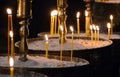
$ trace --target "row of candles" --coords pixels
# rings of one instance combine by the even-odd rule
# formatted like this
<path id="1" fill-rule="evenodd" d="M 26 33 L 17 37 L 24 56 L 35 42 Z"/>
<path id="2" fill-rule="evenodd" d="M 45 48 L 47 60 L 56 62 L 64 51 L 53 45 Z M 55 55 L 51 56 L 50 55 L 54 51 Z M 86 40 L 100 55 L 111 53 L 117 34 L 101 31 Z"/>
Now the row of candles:
<path id="1" fill-rule="evenodd" d="M 51 13 L 51 19 L 50 26 L 51 24 L 50 29 L 50 34 L 52 35 L 56 34 L 57 30 L 56 32 L 57 28 L 56 30 L 57 26 L 57 14 L 58 14 L 57 10 L 53 10 Z M 89 15 L 88 11 L 85 11 L 85 18 L 86 16 L 85 20 L 86 34 L 87 37 L 89 34 L 89 27 L 91 19 Z M 77 24 L 77 33 L 79 37 L 80 35 L 80 12 L 77 12 L 76 16 Z M 111 35 L 113 32 L 113 15 L 110 15 L 110 19 L 111 29 L 111 33 L 110 31 Z M 58 28 L 59 28 L 59 27 L 58 26 Z"/>
<path id="2" fill-rule="evenodd" d="M 99 29 L 100 31 L 99 26 L 96 26 L 93 24 L 94 25 L 90 25 L 90 32 L 91 36 L 90 34 L 91 40 L 99 41 L 100 35 Z M 111 24 L 109 23 L 107 23 L 108 33 L 108 38 L 107 38 L 109 41 L 111 34 Z"/>

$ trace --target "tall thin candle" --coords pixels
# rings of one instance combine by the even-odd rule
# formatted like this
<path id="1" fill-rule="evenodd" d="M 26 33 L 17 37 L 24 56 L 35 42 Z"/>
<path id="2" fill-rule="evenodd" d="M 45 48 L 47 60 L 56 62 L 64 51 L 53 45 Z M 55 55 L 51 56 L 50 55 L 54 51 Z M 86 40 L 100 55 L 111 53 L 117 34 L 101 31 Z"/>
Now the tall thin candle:
<path id="1" fill-rule="evenodd" d="M 110 30 L 111 26 L 110 23 L 107 23 L 108 33 L 108 41 L 110 38 Z"/>
<path id="2" fill-rule="evenodd" d="M 11 55 L 14 59 L 14 40 L 13 35 L 13 31 L 10 31 L 11 43 Z"/>
<path id="3" fill-rule="evenodd" d="M 111 25 L 111 34 L 113 34 L 113 15 L 110 15 L 110 17 L 111 23 L 110 21 Z"/>
<path id="4" fill-rule="evenodd" d="M 63 39 L 63 26 L 60 26 L 60 27 L 62 34 L 60 46 L 60 59 L 62 62 L 62 51 Z"/>
<path id="5" fill-rule="evenodd" d="M 51 37 L 53 35 L 54 27 L 54 12 L 52 10 L 51 15 L 51 20 L 50 27 L 50 31 Z"/>
<path id="6" fill-rule="evenodd" d="M 92 25 L 90 25 L 91 37 L 91 41 L 93 41 L 93 29 Z"/>
<path id="7" fill-rule="evenodd" d="M 71 51 L 71 55 L 70 60 L 72 63 L 73 53 L 73 46 L 74 34 L 74 30 L 72 26 L 70 26 L 70 29 L 72 33 L 72 38 Z"/>
<path id="8" fill-rule="evenodd" d="M 99 41 L 100 34 L 99 33 L 99 26 L 96 26 L 97 35 L 96 33 L 97 37 L 96 35 L 97 38 L 97 41 Z"/>
<path id="9" fill-rule="evenodd" d="M 48 47 L 49 43 L 48 42 L 48 37 L 46 33 L 45 37 L 46 41 L 45 45 L 46 43 L 46 58 L 48 58 Z"/>
<path id="10" fill-rule="evenodd" d="M 86 15 L 85 20 L 85 29 L 87 30 L 85 30 L 87 38 L 89 36 L 89 32 L 90 20 L 89 14 L 87 10 L 85 12 L 85 17 Z"/>
<path id="11" fill-rule="evenodd" d="M 12 19 L 12 12 L 10 8 L 6 8 L 8 9 L 6 10 L 8 14 L 8 60 L 9 62 L 10 54 L 10 39 L 9 34 L 12 23 L 11 21 Z"/>
<path id="12" fill-rule="evenodd" d="M 76 14 L 77 20 L 77 31 L 79 37 L 80 35 L 80 18 L 79 20 L 80 16 L 80 12 L 77 12 L 77 16 Z"/>
<path id="13" fill-rule="evenodd" d="M 54 34 L 56 34 L 57 24 L 57 14 L 58 14 L 57 10 L 52 11 L 54 12 L 54 29 L 55 27 L 54 31 L 55 29 Z"/>

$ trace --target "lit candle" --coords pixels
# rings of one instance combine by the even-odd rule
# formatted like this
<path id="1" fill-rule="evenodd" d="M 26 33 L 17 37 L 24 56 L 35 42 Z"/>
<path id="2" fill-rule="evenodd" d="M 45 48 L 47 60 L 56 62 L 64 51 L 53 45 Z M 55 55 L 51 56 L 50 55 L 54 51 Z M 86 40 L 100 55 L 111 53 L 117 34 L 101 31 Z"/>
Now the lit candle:
<path id="1" fill-rule="evenodd" d="M 50 26 L 51 24 L 50 28 L 50 32 L 51 36 L 52 36 L 54 32 L 53 33 L 54 29 L 54 11 L 52 11 L 51 14 L 51 21 Z"/>
<path id="2" fill-rule="evenodd" d="M 97 41 L 99 41 L 100 34 L 99 33 L 99 26 L 96 26 L 97 34 Z"/>
<path id="3" fill-rule="evenodd" d="M 79 16 L 80 18 L 80 12 L 77 12 L 77 16 L 76 14 L 77 20 L 77 31 L 79 37 L 80 34 L 80 21 Z"/>
<path id="4" fill-rule="evenodd" d="M 54 23 L 55 29 L 54 33 L 56 34 L 57 22 L 57 14 L 58 14 L 57 10 L 55 10 L 53 11 L 54 19 Z"/>
<path id="5" fill-rule="evenodd" d="M 10 39 L 9 34 L 12 23 L 11 20 L 12 22 L 12 12 L 10 8 L 9 8 L 6 10 L 8 14 L 8 59 L 9 61 L 10 53 Z"/>
<path id="6" fill-rule="evenodd" d="M 111 25 L 111 34 L 113 34 L 113 15 L 110 15 Z"/>
<path id="7" fill-rule="evenodd" d="M 87 38 L 89 35 L 89 31 L 90 21 L 90 17 L 88 11 L 86 9 L 85 14 L 86 18 L 85 19 L 85 24 L 86 34 Z"/>
<path id="8" fill-rule="evenodd" d="M 62 51 L 63 39 L 63 26 L 60 26 L 61 31 L 62 33 L 60 46 L 60 59 L 62 62 Z"/>
<path id="9" fill-rule="evenodd" d="M 49 43 L 48 42 L 48 37 L 46 33 L 45 37 L 46 41 L 46 58 L 48 58 L 48 47 Z"/>
<path id="10" fill-rule="evenodd" d="M 10 57 L 9 63 L 10 65 L 10 77 L 14 77 L 14 66 L 13 68 L 14 64 L 14 61 L 13 57 Z"/>
<path id="11" fill-rule="evenodd" d="M 74 30 L 72 26 L 70 26 L 70 29 L 72 33 L 72 39 L 71 50 L 71 56 L 70 60 L 72 63 L 73 51 L 73 44 L 74 34 Z"/>
<path id="12" fill-rule="evenodd" d="M 91 41 L 93 41 L 93 29 L 92 25 L 90 25 L 91 37 Z"/>
<path id="13" fill-rule="evenodd" d="M 96 42 L 96 27 L 93 23 L 94 35 L 94 39 Z"/>
<path id="14" fill-rule="evenodd" d="M 13 31 L 10 31 L 11 43 L 11 55 L 14 59 L 14 40 L 13 35 Z"/>
<path id="15" fill-rule="evenodd" d="M 110 23 L 107 23 L 108 33 L 108 41 L 110 38 L 110 30 L 111 26 Z"/>

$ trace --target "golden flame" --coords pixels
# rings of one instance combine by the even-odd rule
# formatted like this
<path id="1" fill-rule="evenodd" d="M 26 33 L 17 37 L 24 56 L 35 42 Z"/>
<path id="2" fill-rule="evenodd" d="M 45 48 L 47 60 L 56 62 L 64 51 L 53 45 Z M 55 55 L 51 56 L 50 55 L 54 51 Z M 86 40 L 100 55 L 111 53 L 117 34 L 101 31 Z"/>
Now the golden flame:
<path id="1" fill-rule="evenodd" d="M 113 20 L 113 15 L 110 15 L 110 19 Z"/>
<path id="2" fill-rule="evenodd" d="M 13 57 L 10 57 L 9 63 L 11 67 L 14 66 L 14 61 Z"/>
<path id="3" fill-rule="evenodd" d="M 111 28 L 111 24 L 109 23 L 107 23 L 107 28 Z"/>
<path id="4" fill-rule="evenodd" d="M 10 37 L 13 37 L 13 31 L 10 31 Z"/>
<path id="5" fill-rule="evenodd" d="M 80 12 L 77 12 L 77 13 L 76 17 L 79 18 L 80 16 Z"/>
<path id="6" fill-rule="evenodd" d="M 48 35 L 46 33 L 45 36 L 46 42 L 48 39 Z"/>
<path id="7" fill-rule="evenodd" d="M 73 33 L 74 30 L 72 26 L 70 26 L 70 29 Z"/>
<path id="8" fill-rule="evenodd" d="M 7 8 L 7 12 L 8 14 L 12 14 L 12 10 L 9 8 Z"/>
<path id="9" fill-rule="evenodd" d="M 86 9 L 85 14 L 85 16 L 88 16 L 88 11 Z"/>

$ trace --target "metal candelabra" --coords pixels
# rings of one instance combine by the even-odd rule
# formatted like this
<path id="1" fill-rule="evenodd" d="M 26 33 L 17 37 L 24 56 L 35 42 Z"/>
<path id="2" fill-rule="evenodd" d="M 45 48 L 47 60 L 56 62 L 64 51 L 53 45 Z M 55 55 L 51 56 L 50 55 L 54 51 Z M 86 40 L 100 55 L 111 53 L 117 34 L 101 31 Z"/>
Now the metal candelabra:
<path id="1" fill-rule="evenodd" d="M 19 30 L 20 34 L 20 41 L 19 48 L 20 56 L 19 60 L 23 61 L 27 61 L 28 46 L 27 43 L 27 38 L 29 34 L 29 30 L 28 27 L 30 23 L 30 19 L 32 18 L 32 0 L 18 0 L 18 5 L 17 16 L 19 20 L 19 23 L 21 27 L 20 28 L 20 32 Z"/>
<path id="2" fill-rule="evenodd" d="M 58 32 L 60 37 L 60 41 L 62 38 L 63 43 L 67 40 L 66 35 L 67 31 L 66 24 L 67 17 L 66 12 L 66 8 L 68 7 L 67 0 L 57 0 L 57 4 L 58 14 Z M 64 27 L 63 28 L 63 38 L 62 35 L 62 31 L 60 30 L 60 26 Z"/>

